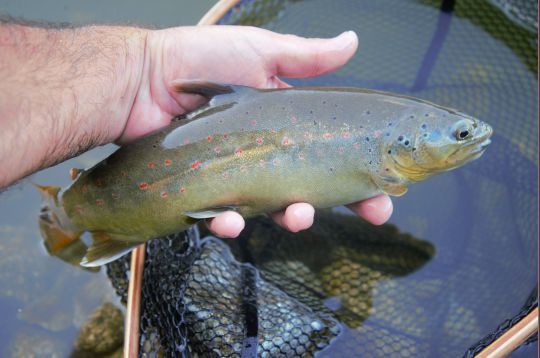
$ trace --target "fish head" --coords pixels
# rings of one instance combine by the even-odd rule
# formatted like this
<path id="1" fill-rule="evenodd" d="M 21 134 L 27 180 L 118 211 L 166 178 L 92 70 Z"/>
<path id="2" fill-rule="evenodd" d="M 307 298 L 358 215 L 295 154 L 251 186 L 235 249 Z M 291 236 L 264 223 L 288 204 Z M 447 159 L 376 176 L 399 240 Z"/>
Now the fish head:
<path id="1" fill-rule="evenodd" d="M 491 142 L 492 128 L 486 123 L 457 111 L 442 108 L 438 108 L 427 116 L 413 115 L 402 121 L 396 126 L 389 137 L 384 153 L 387 157 L 386 163 L 401 177 L 403 181 L 414 182 L 422 180 L 433 175 L 459 167 L 471 161 L 480 157 Z"/>

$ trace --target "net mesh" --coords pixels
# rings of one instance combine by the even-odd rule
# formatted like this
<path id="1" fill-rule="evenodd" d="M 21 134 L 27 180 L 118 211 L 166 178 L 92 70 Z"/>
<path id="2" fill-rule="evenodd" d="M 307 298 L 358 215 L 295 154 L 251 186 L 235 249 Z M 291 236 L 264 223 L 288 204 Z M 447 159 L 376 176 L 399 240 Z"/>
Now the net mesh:
<path id="1" fill-rule="evenodd" d="M 313 229 L 295 236 L 283 231 L 264 219 L 251 220 L 243 236 L 234 242 L 200 237 L 196 229 L 148 243 L 143 282 L 140 353 L 144 356 L 255 356 L 363 356 L 384 356 L 393 355 L 417 357 L 474 355 L 538 303 L 534 296 L 524 308 L 522 304 L 537 282 L 537 172 L 538 168 L 537 77 L 537 2 L 520 0 L 403 1 L 399 0 L 357 1 L 295 1 L 257 0 L 241 2 L 225 15 L 220 23 L 260 26 L 274 31 L 326 38 L 347 29 L 354 29 L 360 37 L 360 52 L 341 70 L 315 79 L 290 80 L 295 85 L 335 85 L 365 87 L 412 95 L 466 112 L 490 123 L 494 128 L 493 144 L 480 160 L 465 167 L 411 187 L 408 195 L 395 201 L 394 226 L 373 227 L 357 219 L 330 213 L 320 213 Z M 129 256 L 108 265 L 109 276 L 124 302 L 126 298 Z"/>

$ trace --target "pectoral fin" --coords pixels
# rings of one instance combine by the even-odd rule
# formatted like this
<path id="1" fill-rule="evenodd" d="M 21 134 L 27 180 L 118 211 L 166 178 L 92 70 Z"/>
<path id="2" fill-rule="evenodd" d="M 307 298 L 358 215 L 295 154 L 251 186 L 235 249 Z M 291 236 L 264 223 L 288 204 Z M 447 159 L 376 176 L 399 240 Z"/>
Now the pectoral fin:
<path id="1" fill-rule="evenodd" d="M 385 193 L 392 196 L 402 196 L 408 191 L 408 187 L 404 184 L 398 179 L 390 176 L 383 176 L 379 177 L 374 177 L 373 180 L 378 187 Z"/>
<path id="2" fill-rule="evenodd" d="M 207 208 L 199 211 L 193 211 L 185 212 L 184 214 L 189 217 L 197 220 L 204 219 L 213 218 L 227 211 L 238 211 L 238 207 L 233 205 L 229 205 L 231 206 L 224 206 Z"/>
<path id="3" fill-rule="evenodd" d="M 131 251 L 135 247 L 142 243 L 132 240 L 128 241 L 121 238 L 112 236 L 104 232 L 94 232 L 92 235 L 93 244 L 87 251 L 85 256 L 82 260 L 80 264 L 85 267 L 94 267 L 103 265 L 113 261 Z"/>

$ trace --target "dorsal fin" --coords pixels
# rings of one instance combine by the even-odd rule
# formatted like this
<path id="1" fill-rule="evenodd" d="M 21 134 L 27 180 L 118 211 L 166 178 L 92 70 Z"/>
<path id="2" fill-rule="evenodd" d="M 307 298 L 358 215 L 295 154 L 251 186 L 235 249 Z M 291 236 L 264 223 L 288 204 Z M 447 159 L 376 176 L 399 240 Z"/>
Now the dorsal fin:
<path id="1" fill-rule="evenodd" d="M 171 88 L 176 92 L 195 94 L 201 95 L 209 100 L 217 96 L 231 94 L 244 94 L 252 92 L 258 92 L 258 90 L 247 86 L 223 84 L 216 83 L 200 80 L 176 80 L 171 83 Z"/>

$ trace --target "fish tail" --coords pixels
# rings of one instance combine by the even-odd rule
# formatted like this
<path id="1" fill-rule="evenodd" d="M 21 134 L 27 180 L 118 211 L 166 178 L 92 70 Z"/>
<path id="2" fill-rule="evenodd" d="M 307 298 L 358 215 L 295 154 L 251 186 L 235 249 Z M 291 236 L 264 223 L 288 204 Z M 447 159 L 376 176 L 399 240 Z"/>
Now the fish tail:
<path id="1" fill-rule="evenodd" d="M 82 232 L 74 229 L 73 225 L 67 216 L 59 203 L 58 196 L 61 188 L 54 186 L 45 186 L 34 184 L 42 196 L 42 205 L 38 220 L 41 234 L 44 240 L 44 244 L 48 252 L 52 255 L 57 255 L 72 243 L 80 238 Z"/>

